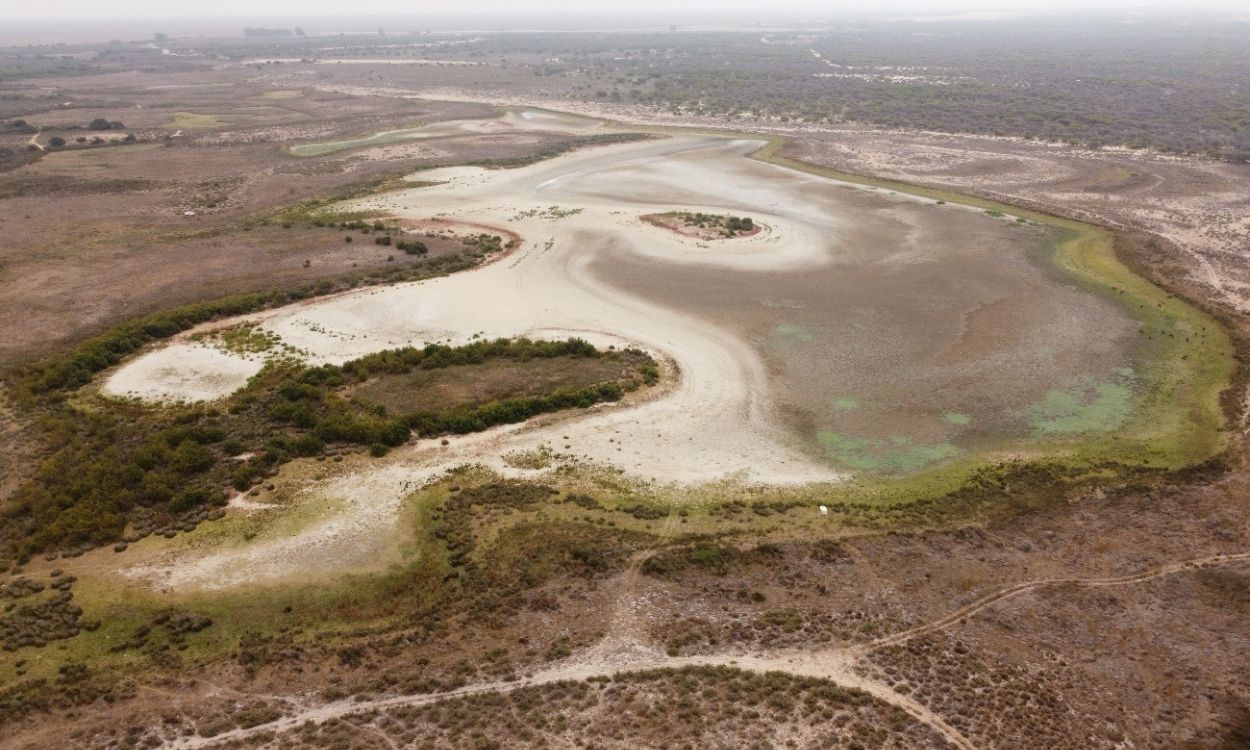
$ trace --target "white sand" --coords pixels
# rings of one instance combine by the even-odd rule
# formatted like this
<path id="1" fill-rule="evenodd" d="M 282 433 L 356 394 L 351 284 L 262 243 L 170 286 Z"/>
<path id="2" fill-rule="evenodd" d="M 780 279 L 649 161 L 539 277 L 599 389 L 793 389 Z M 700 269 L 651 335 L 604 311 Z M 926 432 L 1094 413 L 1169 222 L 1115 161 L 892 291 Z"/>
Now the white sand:
<path id="1" fill-rule="evenodd" d="M 136 397 L 151 401 L 202 401 L 219 399 L 230 395 L 260 370 L 264 363 L 263 358 L 255 355 L 247 356 L 230 353 L 211 345 L 187 340 L 179 340 L 138 358 L 115 372 L 105 380 L 103 390 L 110 395 Z"/>

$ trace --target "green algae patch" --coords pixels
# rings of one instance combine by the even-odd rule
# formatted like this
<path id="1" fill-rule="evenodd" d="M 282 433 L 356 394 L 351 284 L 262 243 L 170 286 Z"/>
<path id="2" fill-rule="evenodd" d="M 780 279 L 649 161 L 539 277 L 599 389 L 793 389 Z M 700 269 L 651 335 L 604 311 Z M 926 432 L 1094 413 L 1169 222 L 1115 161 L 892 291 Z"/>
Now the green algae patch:
<path id="1" fill-rule="evenodd" d="M 776 325 L 773 331 L 774 338 L 779 341 L 786 342 L 802 343 L 814 340 L 814 333 L 809 327 L 795 324 L 783 324 Z"/>
<path id="2" fill-rule="evenodd" d="M 914 473 L 930 466 L 953 458 L 961 453 L 959 448 L 949 442 L 935 443 L 920 443 L 907 436 L 895 436 L 887 440 L 867 439 L 827 430 L 817 433 L 816 438 L 828 460 L 836 466 L 863 471 L 890 473 Z"/>
<path id="3" fill-rule="evenodd" d="M 860 410 L 861 405 L 858 399 L 848 396 L 846 397 L 839 397 L 832 400 L 831 405 L 834 410 L 844 412 Z"/>
<path id="4" fill-rule="evenodd" d="M 1110 432 L 1120 428 L 1128 422 L 1132 415 L 1134 400 L 1133 392 L 1128 385 L 1115 382 L 1105 382 L 1086 387 L 1067 389 L 1054 389 L 1028 408 L 1028 420 L 1035 434 L 1044 435 L 1101 432 Z"/>

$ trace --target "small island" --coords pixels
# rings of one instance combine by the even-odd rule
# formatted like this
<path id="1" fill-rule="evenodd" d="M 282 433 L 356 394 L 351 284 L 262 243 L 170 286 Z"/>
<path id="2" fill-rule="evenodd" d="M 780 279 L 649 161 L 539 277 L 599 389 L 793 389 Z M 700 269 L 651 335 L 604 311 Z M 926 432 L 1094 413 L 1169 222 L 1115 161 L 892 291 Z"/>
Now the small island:
<path id="1" fill-rule="evenodd" d="M 675 211 L 662 213 L 643 215 L 642 220 L 681 235 L 702 240 L 727 239 L 753 236 L 762 231 L 763 227 L 755 223 L 751 217 L 741 217 L 724 214 L 710 214 L 699 212 Z"/>

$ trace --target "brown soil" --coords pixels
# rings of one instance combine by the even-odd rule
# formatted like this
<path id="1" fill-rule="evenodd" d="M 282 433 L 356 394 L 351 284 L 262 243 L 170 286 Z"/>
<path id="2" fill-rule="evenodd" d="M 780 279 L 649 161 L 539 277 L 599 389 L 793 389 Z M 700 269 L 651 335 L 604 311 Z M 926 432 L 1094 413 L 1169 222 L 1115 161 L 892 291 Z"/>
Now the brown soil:
<path id="1" fill-rule="evenodd" d="M 439 138 L 435 148 L 378 159 L 356 149 L 319 157 L 287 157 L 281 145 L 303 140 L 315 141 L 442 120 L 492 116 L 490 108 L 480 105 L 352 96 L 309 90 L 294 98 L 265 99 L 269 87 L 238 79 L 238 74 L 202 72 L 194 75 L 144 74 L 58 79 L 65 97 L 85 102 L 84 106 L 27 115 L 39 124 L 78 123 L 124 108 L 128 130 L 139 135 L 139 143 L 70 148 L 47 153 L 40 160 L 0 174 L 0 318 L 0 364 L 49 351 L 127 317 L 231 293 L 264 290 L 370 268 L 409 260 L 403 253 L 356 244 L 346 247 L 341 236 L 327 230 L 247 228 L 269 212 L 314 197 L 333 195 L 427 167 L 475 161 L 506 161 L 529 156 L 572 139 L 558 132 L 492 133 Z M 174 112 L 222 115 L 222 124 L 178 132 Z M 181 82 L 230 85 L 168 88 Z M 112 105 L 85 106 L 106 96 Z"/>
<path id="2" fill-rule="evenodd" d="M 456 366 L 432 370 L 418 370 L 409 374 L 381 376 L 351 389 L 350 395 L 360 401 L 383 406 L 392 414 L 420 410 L 443 410 L 452 405 L 474 406 L 504 399 L 539 395 L 563 388 L 581 388 L 601 382 L 630 380 L 637 376 L 642 356 L 619 354 L 593 358 L 577 357 L 493 362 L 483 365 Z"/>

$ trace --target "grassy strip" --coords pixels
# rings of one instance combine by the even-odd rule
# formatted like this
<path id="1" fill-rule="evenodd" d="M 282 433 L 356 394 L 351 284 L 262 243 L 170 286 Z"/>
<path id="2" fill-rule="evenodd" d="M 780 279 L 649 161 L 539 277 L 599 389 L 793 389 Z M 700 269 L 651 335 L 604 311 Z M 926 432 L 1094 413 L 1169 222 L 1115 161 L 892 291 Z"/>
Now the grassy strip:
<path id="1" fill-rule="evenodd" d="M 18 403 L 24 406 L 39 406 L 65 397 L 70 392 L 88 383 L 94 375 L 117 364 L 143 347 L 212 320 L 231 317 L 366 285 L 420 280 L 474 267 L 487 253 L 476 251 L 451 254 L 399 266 L 323 280 L 291 290 L 236 295 L 208 302 L 189 305 L 124 322 L 79 345 L 70 353 L 15 368 L 8 378 Z"/>
<path id="2" fill-rule="evenodd" d="M 299 145 L 283 148 L 285 154 L 298 158 L 320 157 L 344 151 L 411 141 L 422 142 L 458 137 L 452 134 L 427 138 L 413 138 L 406 135 L 437 123 L 425 123 L 414 126 L 370 133 L 364 133 L 337 141 Z M 522 166 L 558 156 L 581 147 L 626 142 L 648 138 L 644 133 L 604 133 L 577 137 L 568 141 L 556 144 L 529 155 L 503 159 L 490 159 L 464 162 L 465 165 L 491 167 L 511 167 Z M 316 149 L 322 147 L 316 151 L 301 153 L 295 149 Z M 380 137 L 386 132 L 391 137 Z"/>

